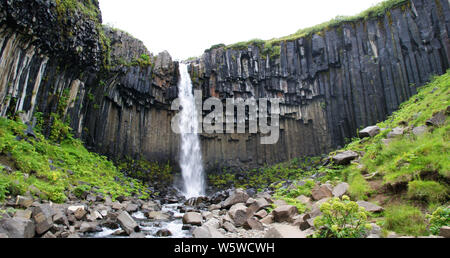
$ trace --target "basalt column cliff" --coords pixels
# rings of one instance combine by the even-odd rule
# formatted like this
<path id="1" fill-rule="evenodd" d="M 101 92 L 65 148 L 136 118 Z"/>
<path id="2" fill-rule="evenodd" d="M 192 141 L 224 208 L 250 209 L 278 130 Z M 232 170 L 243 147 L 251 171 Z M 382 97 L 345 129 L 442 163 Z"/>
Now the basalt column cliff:
<path id="1" fill-rule="evenodd" d="M 231 167 L 237 170 L 278 162 L 301 156 L 321 154 L 343 145 L 346 138 L 356 137 L 357 129 L 383 120 L 394 111 L 434 74 L 442 74 L 449 68 L 450 52 L 450 9 L 448 0 L 411 0 L 392 8 L 382 16 L 353 22 L 346 22 L 300 38 L 279 41 L 269 54 L 258 43 L 234 47 L 218 47 L 207 50 L 202 57 L 190 63 L 190 71 L 195 87 L 202 90 L 204 99 L 212 96 L 220 98 L 282 97 L 280 141 L 274 145 L 261 145 L 257 134 L 234 134 L 202 135 L 202 149 L 206 170 L 215 170 L 222 167 Z M 16 116 L 29 123 L 42 121 L 49 129 L 57 119 L 68 121 L 76 136 L 81 138 L 96 151 L 118 160 L 126 156 L 151 160 L 177 162 L 179 153 L 179 136 L 172 132 L 170 122 L 176 112 L 170 110 L 171 101 L 177 97 L 178 63 L 173 61 L 167 51 L 154 57 L 140 41 L 121 31 L 101 26 L 101 14 L 96 0 L 82 1 L 75 7 L 65 6 L 58 0 L 0 0 L 0 116 Z"/>
<path id="2" fill-rule="evenodd" d="M 433 74 L 441 74 L 449 68 L 450 50 L 449 32 L 450 20 L 449 5 L 447 0 L 415 0 L 406 2 L 388 11 L 381 17 L 340 24 L 301 38 L 278 41 L 279 46 L 267 51 L 263 42 L 256 41 L 224 47 L 220 45 L 207 50 L 203 56 L 192 64 L 192 79 L 203 91 L 203 95 L 207 97 L 230 98 L 261 98 L 282 97 L 281 112 L 281 128 L 280 141 L 275 145 L 259 145 L 258 135 L 204 135 L 203 140 L 205 160 L 212 166 L 212 162 L 216 161 L 238 167 L 249 165 L 279 162 L 300 156 L 322 154 L 345 144 L 345 139 L 355 137 L 358 129 L 382 121 L 412 95 L 416 93 L 416 88 L 428 81 Z"/>

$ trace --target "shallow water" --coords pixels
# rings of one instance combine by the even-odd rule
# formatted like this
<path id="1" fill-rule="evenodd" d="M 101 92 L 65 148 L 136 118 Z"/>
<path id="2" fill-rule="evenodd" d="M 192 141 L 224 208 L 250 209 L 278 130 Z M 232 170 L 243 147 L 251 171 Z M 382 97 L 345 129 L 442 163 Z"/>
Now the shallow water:
<path id="1" fill-rule="evenodd" d="M 143 212 L 139 211 L 132 214 L 131 215 L 138 224 L 140 228 L 141 232 L 145 234 L 146 238 L 188 238 L 192 236 L 189 230 L 182 230 L 183 225 L 182 220 L 184 213 L 181 213 L 179 209 L 183 204 L 167 204 L 162 206 L 162 212 L 172 214 L 170 220 L 166 221 L 151 220 L 146 218 Z M 121 229 L 120 227 L 117 229 L 111 229 L 103 227 L 101 232 L 86 234 L 86 237 L 93 238 L 123 238 L 128 236 L 114 236 L 113 233 Z M 162 229 L 168 229 L 172 234 L 172 236 L 166 237 L 162 237 L 156 236 L 157 232 Z"/>

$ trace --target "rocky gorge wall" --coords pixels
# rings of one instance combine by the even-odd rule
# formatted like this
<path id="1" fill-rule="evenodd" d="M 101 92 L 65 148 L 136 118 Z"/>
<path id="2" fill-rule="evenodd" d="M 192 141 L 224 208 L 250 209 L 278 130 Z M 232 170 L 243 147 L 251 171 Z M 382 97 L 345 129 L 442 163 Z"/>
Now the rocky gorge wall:
<path id="1" fill-rule="evenodd" d="M 241 167 L 250 164 L 269 164 L 301 156 L 322 154 L 345 144 L 345 139 L 355 137 L 358 129 L 382 121 L 415 93 L 417 88 L 429 80 L 432 75 L 444 73 L 449 67 L 450 53 L 449 31 L 450 25 L 450 13 L 448 0 L 411 0 L 399 5 L 390 10 L 382 17 L 342 23 L 307 36 L 296 39 L 279 41 L 279 54 L 266 54 L 258 42 L 225 47 L 221 46 L 207 50 L 202 57 L 194 62 L 191 67 L 191 74 L 197 88 L 202 88 L 204 97 L 233 98 L 264 98 L 281 97 L 281 132 L 280 141 L 272 146 L 257 145 L 257 135 L 246 134 L 238 139 L 232 135 L 218 135 L 214 137 L 204 137 L 203 144 L 207 161 L 218 160 Z"/>
<path id="2" fill-rule="evenodd" d="M 202 89 L 204 98 L 212 96 L 220 98 L 282 97 L 280 125 L 280 141 L 274 145 L 260 145 L 260 134 L 202 134 L 202 149 L 206 168 L 212 172 L 226 166 L 239 170 L 287 160 L 296 157 L 322 154 L 344 144 L 344 139 L 355 136 L 358 128 L 382 121 L 434 74 L 441 74 L 449 68 L 450 52 L 449 30 L 450 26 L 450 8 L 447 0 L 413 0 L 391 10 L 383 17 L 346 23 L 297 39 L 281 41 L 279 55 L 265 55 L 259 46 L 251 44 L 239 49 L 224 47 L 207 50 L 202 57 L 190 63 L 190 72 L 196 89 Z M 178 65 L 166 51 L 154 57 L 140 41 L 122 31 L 101 26 L 101 14 L 96 0 L 84 1 L 84 8 L 64 9 L 54 0 L 0 0 L 0 116 L 18 115 L 26 122 L 31 122 L 37 112 L 42 113 L 49 129 L 53 121 L 52 113 L 61 113 L 62 119 L 68 121 L 75 134 L 94 150 L 115 159 L 127 156 L 177 164 L 180 137 L 172 132 L 170 122 L 176 112 L 170 110 L 171 101 L 177 97 Z"/>

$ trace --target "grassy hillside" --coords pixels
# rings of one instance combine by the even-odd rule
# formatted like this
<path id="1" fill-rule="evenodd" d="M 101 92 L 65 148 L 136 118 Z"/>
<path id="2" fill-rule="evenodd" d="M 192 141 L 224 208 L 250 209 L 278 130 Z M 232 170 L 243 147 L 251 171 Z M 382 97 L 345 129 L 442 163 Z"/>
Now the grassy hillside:
<path id="1" fill-rule="evenodd" d="M 26 133 L 27 126 L 22 123 L 0 117 L 0 201 L 8 195 L 13 195 L 29 193 L 42 199 L 46 199 L 59 203 L 64 202 L 70 193 L 77 195 L 91 191 L 106 196 L 112 197 L 136 195 L 142 198 L 147 198 L 149 193 L 141 182 L 134 179 L 126 178 L 113 163 L 107 160 L 107 158 L 88 151 L 79 140 L 75 140 L 67 132 L 69 128 L 64 126 L 54 127 L 49 140 L 39 133 L 34 137 Z"/>

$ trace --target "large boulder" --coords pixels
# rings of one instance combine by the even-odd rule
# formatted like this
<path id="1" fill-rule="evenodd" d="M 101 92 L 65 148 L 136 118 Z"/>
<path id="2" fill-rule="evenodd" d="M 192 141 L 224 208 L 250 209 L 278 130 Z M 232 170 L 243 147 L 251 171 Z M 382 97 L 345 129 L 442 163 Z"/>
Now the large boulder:
<path id="1" fill-rule="evenodd" d="M 339 184 L 334 187 L 332 193 L 334 197 L 339 197 L 339 198 L 346 194 L 349 188 L 349 184 L 345 182 Z"/>
<path id="2" fill-rule="evenodd" d="M 238 203 L 234 205 L 233 205 L 228 212 L 228 214 L 232 220 L 235 226 L 243 226 L 247 219 L 252 216 L 251 210 L 243 203 Z"/>
<path id="3" fill-rule="evenodd" d="M 377 126 L 370 126 L 365 128 L 359 132 L 359 137 L 362 138 L 369 137 L 373 137 L 380 133 L 380 128 Z"/>
<path id="4" fill-rule="evenodd" d="M 317 201 L 326 198 L 332 197 L 333 195 L 331 187 L 328 185 L 318 185 L 314 187 L 311 192 L 312 198 Z"/>
<path id="5" fill-rule="evenodd" d="M 123 230 L 129 235 L 130 235 L 135 232 L 139 232 L 140 230 L 139 226 L 138 225 L 129 214 L 128 212 L 124 211 L 122 211 L 117 218 L 118 221 Z"/>
<path id="6" fill-rule="evenodd" d="M 182 220 L 183 222 L 183 224 L 195 225 L 200 226 L 202 225 L 203 218 L 201 214 L 196 212 L 188 212 L 186 213 L 185 213 Z"/>
<path id="7" fill-rule="evenodd" d="M 352 151 L 348 150 L 350 151 L 345 151 L 334 156 L 332 159 L 333 162 L 338 165 L 346 165 L 350 164 L 351 161 L 357 159 L 359 155 L 356 152 Z"/>
<path id="8" fill-rule="evenodd" d="M 294 216 L 298 215 L 298 210 L 296 206 L 290 205 L 283 205 L 274 209 L 272 213 L 274 217 L 275 222 L 292 222 L 294 217 Z"/>
<path id="9" fill-rule="evenodd" d="M 37 234 L 39 235 L 43 234 L 49 230 L 53 225 L 53 216 L 55 213 L 52 207 L 48 204 L 40 204 L 33 209 L 32 217 L 35 223 L 35 229 Z"/>
<path id="10" fill-rule="evenodd" d="M 4 234 L 9 238 L 31 238 L 35 236 L 35 226 L 32 220 L 16 217 L 14 218 L 10 218 L 1 220 L 0 223 L 0 233 Z"/>
<path id="11" fill-rule="evenodd" d="M 306 238 L 306 234 L 299 229 L 298 227 L 289 225 L 279 224 L 273 224 L 270 228 L 266 233 L 264 237 L 267 238 Z"/>
<path id="12" fill-rule="evenodd" d="M 237 189 L 223 202 L 222 207 L 224 208 L 228 208 L 238 203 L 246 203 L 246 202 L 249 198 L 248 194 L 243 190 L 241 189 Z"/>
<path id="13" fill-rule="evenodd" d="M 357 204 L 361 207 L 366 208 L 364 209 L 368 212 L 380 212 L 384 210 L 382 207 L 372 203 L 364 201 L 357 201 Z"/>

